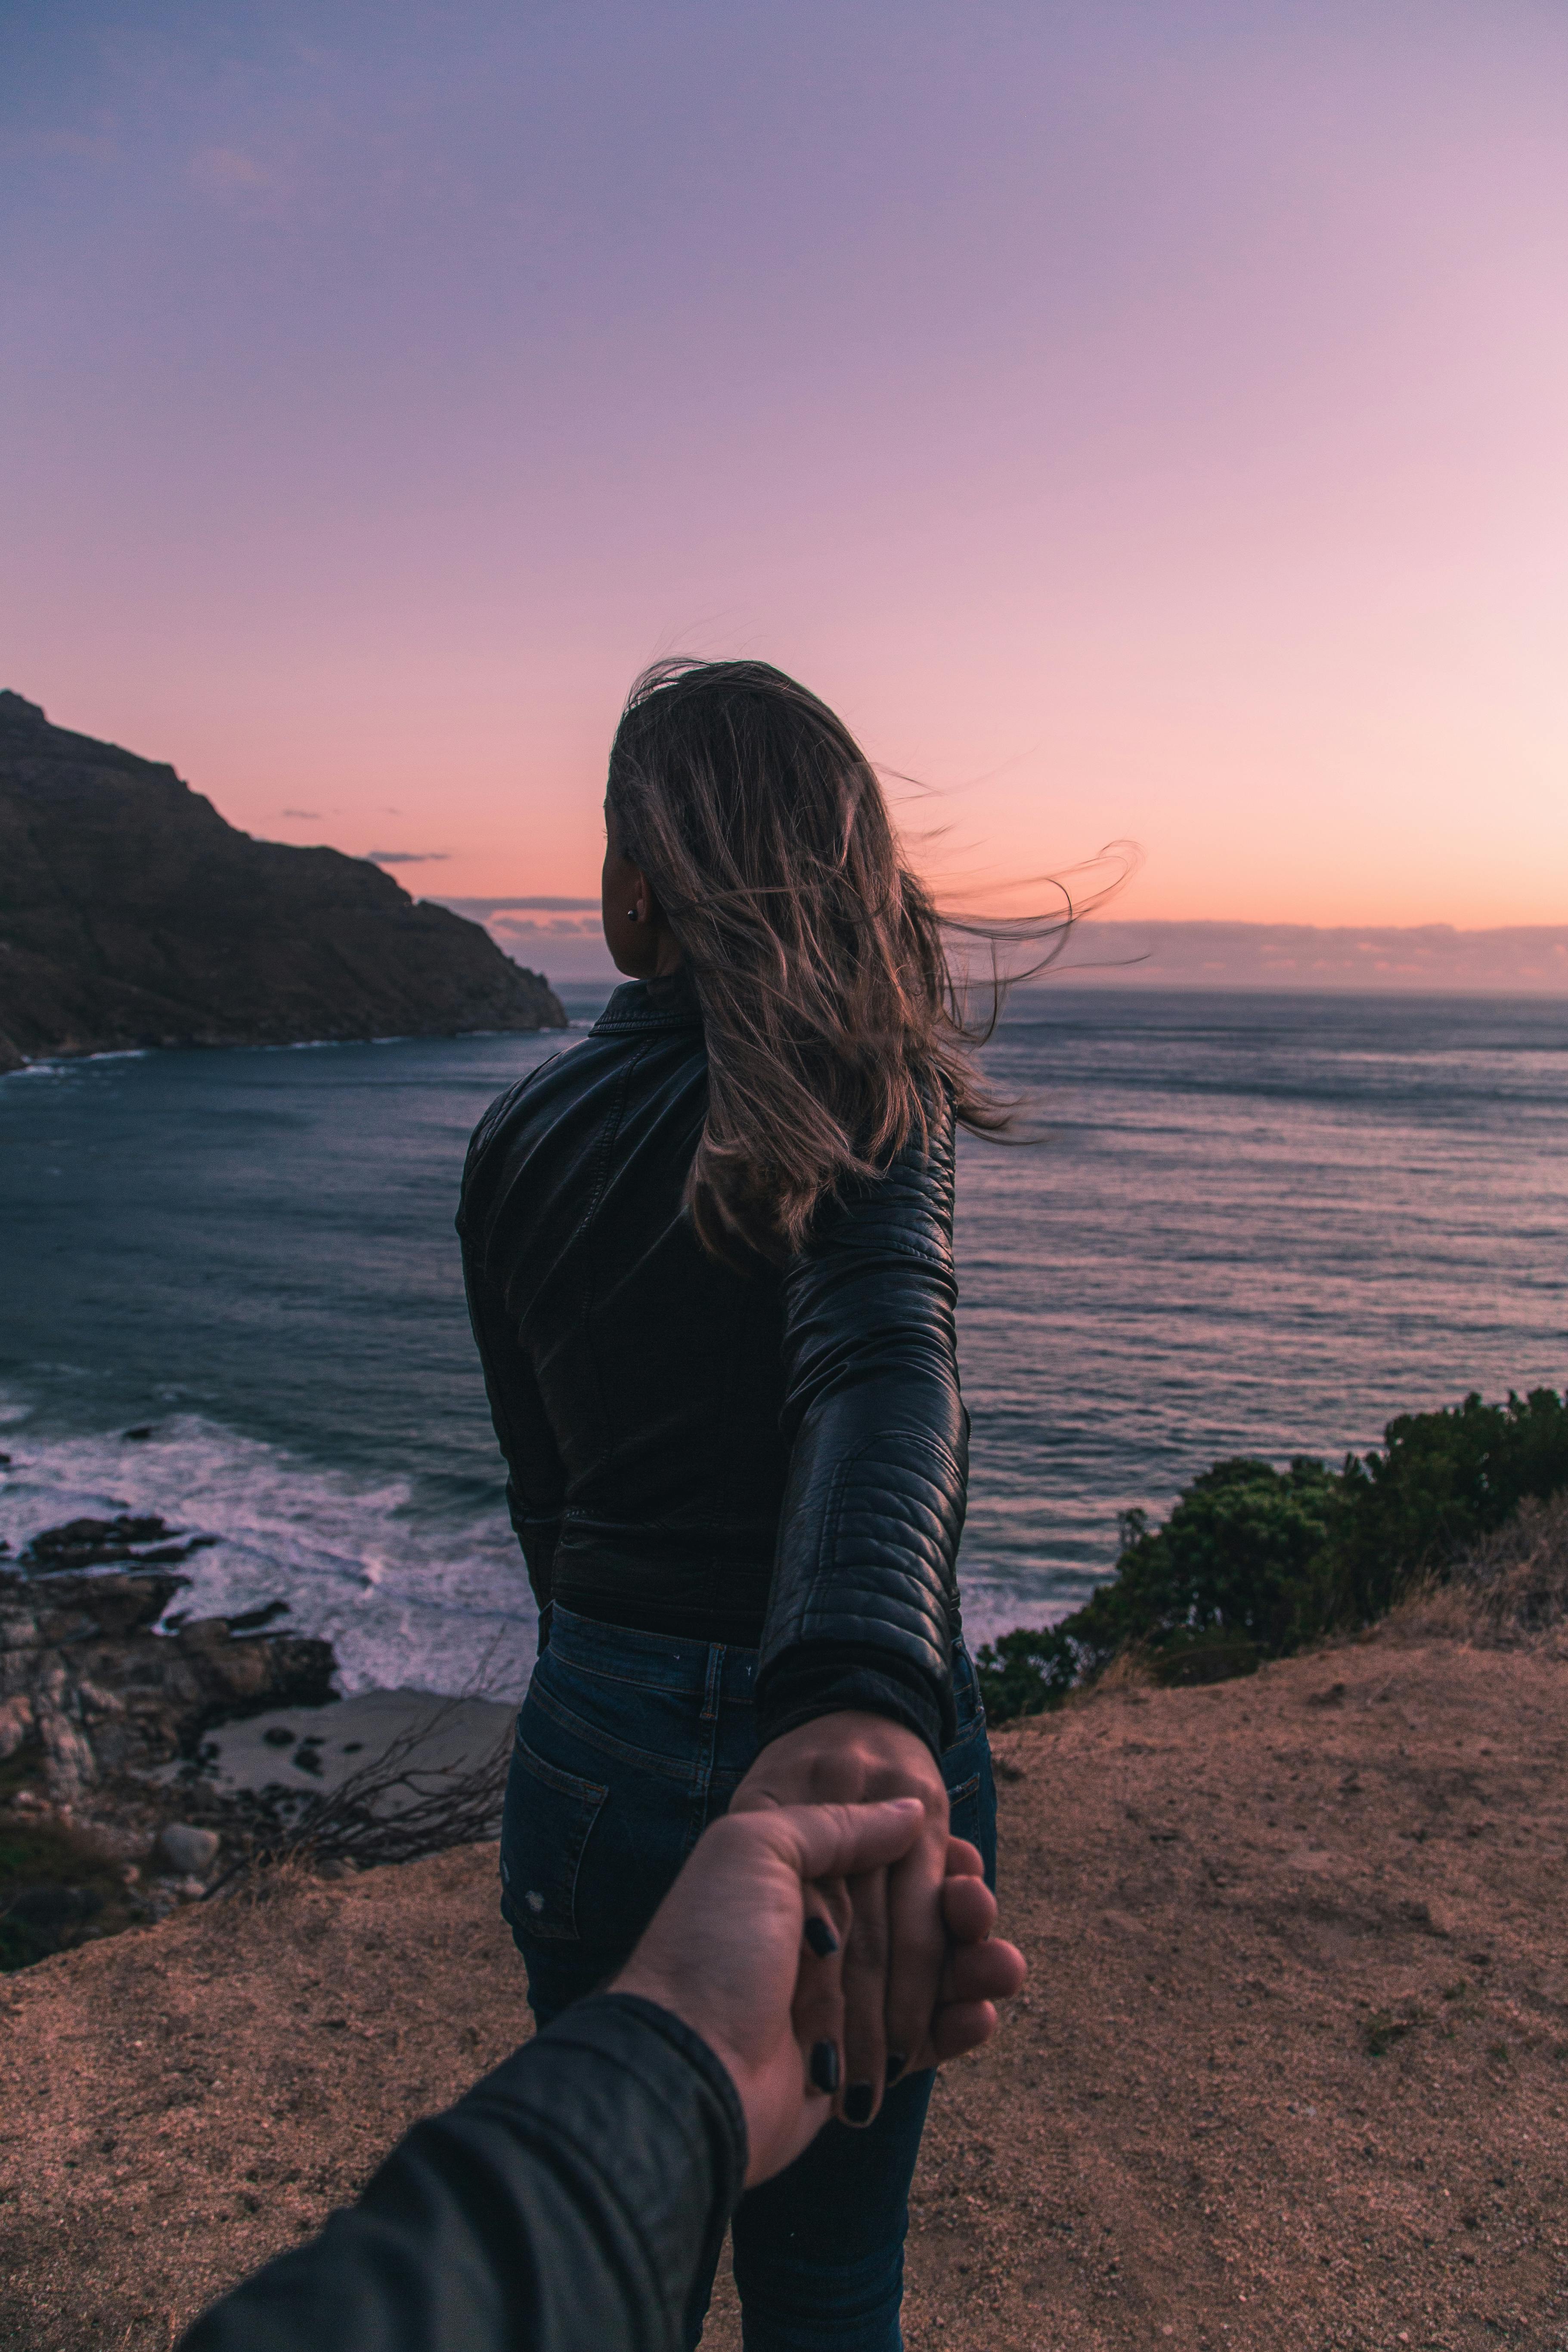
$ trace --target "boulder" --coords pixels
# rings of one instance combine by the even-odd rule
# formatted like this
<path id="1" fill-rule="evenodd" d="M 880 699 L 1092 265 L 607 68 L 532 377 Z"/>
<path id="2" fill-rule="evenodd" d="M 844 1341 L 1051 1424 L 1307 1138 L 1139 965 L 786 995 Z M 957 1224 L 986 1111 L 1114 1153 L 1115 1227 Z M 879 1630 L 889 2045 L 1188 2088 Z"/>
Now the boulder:
<path id="1" fill-rule="evenodd" d="M 202 1880 L 217 1858 L 220 1849 L 220 1838 L 213 1831 L 184 1822 L 165 1823 L 159 1835 L 158 1845 L 160 1859 L 183 1879 Z"/>
<path id="2" fill-rule="evenodd" d="M 33 1736 L 36 1727 L 31 1699 L 24 1694 L 0 1701 L 0 1761 L 7 1760 Z"/>

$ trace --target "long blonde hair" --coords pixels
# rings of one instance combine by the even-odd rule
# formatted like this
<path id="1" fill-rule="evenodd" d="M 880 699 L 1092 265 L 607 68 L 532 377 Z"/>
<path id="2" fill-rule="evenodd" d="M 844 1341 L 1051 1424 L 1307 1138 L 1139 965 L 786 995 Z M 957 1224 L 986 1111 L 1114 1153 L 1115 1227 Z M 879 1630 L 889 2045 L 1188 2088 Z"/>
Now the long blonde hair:
<path id="1" fill-rule="evenodd" d="M 689 1175 L 687 1198 L 700 1239 L 713 1255 L 734 1256 L 737 1244 L 776 1258 L 798 1250 L 821 1203 L 847 1180 L 873 1178 L 912 1135 L 926 1133 L 938 1089 L 946 1089 L 957 1120 L 975 1132 L 997 1133 L 1011 1116 L 981 1082 L 971 1055 L 994 1023 L 970 1024 L 946 949 L 943 922 L 926 887 L 905 864 L 877 774 L 842 721 L 817 697 L 775 668 L 756 661 L 700 662 L 682 657 L 656 664 L 637 680 L 616 733 L 606 793 L 620 847 L 647 874 L 693 981 L 703 1017 L 710 1074 L 709 1110 Z"/>

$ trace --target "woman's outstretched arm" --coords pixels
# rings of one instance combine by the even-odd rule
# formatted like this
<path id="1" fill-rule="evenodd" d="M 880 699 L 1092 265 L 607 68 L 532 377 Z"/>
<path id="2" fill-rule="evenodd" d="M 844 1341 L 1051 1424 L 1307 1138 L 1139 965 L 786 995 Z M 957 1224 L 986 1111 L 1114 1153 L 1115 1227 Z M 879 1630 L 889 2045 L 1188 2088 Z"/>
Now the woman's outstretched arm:
<path id="1" fill-rule="evenodd" d="M 954 1737 L 951 1652 L 956 1620 L 955 1556 L 964 1517 L 968 1424 L 958 1385 L 954 1315 L 957 1293 L 952 1250 L 953 1125 L 945 1096 L 939 1097 L 928 1141 L 913 1138 L 882 1178 L 830 1207 L 812 1244 L 784 1277 L 784 1428 L 793 1444 L 760 1664 L 758 1700 L 764 1740 L 832 1710 L 863 1708 L 904 1723 L 938 1754 Z"/>
<path id="2" fill-rule="evenodd" d="M 882 1179 L 833 1206 L 813 1244 L 784 1276 L 786 1423 L 794 1440 L 758 1682 L 761 1754 L 737 1791 L 735 1808 L 916 1796 L 925 1809 L 925 1832 L 910 1854 L 890 1869 L 864 1874 L 850 1890 L 850 1927 L 844 1966 L 844 2076 L 835 2104 L 846 2122 L 868 2125 L 896 2074 L 917 2062 L 945 1961 L 940 1903 L 950 1811 L 939 1758 L 954 1731 L 950 1650 L 956 1623 L 955 1555 L 964 1511 L 968 1427 L 957 1380 L 952 1242 L 953 1121 L 942 1097 L 927 1139 L 912 1140 Z"/>

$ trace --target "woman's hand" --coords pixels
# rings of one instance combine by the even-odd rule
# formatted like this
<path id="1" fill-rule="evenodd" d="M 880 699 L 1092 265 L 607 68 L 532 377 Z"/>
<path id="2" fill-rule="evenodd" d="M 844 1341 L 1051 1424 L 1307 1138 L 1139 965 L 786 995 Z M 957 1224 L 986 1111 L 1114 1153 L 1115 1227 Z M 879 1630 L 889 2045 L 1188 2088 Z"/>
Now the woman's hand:
<path id="1" fill-rule="evenodd" d="M 821 2086 L 821 2053 L 843 2047 L 843 1949 L 818 1951 L 802 1934 L 808 1917 L 825 1916 L 817 1883 L 828 1882 L 847 1925 L 842 1889 L 908 1855 L 924 1832 L 923 1808 L 909 1800 L 897 1803 L 755 1810 L 707 1829 L 611 1990 L 641 1994 L 685 2020 L 727 2067 L 747 2116 L 750 2187 L 795 2160 L 833 2111 L 836 2102 Z M 1013 1946 L 989 1937 L 996 1912 L 973 1848 L 954 1840 L 938 1901 L 948 1940 L 936 2014 L 918 2062 L 928 2066 L 982 2044 L 995 2028 L 995 2002 L 1017 1991 L 1026 1965 Z"/>
<path id="2" fill-rule="evenodd" d="M 923 1808 L 924 1825 L 907 1853 L 890 1864 L 849 1874 L 837 1899 L 825 1891 L 824 1910 L 844 1940 L 842 1972 L 842 2076 L 834 2108 L 850 2125 L 868 2125 L 879 2109 L 885 2085 L 915 2063 L 934 2063 L 930 2048 L 933 2017 L 941 2000 L 949 1940 L 940 1901 L 949 1853 L 949 1801 L 939 1767 L 923 1740 L 905 1727 L 875 1714 L 847 1710 L 822 1717 L 773 1740 L 764 1748 L 737 1790 L 730 1811 L 740 1813 L 769 1807 L 917 1798 Z"/>

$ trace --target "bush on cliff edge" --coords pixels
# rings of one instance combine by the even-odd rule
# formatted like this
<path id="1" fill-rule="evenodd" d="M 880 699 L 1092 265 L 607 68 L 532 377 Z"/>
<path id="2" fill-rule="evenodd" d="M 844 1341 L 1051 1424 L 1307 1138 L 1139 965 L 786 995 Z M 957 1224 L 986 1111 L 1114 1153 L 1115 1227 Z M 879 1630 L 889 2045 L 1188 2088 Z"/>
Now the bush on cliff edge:
<path id="1" fill-rule="evenodd" d="M 1568 1399 L 1545 1387 L 1489 1405 L 1474 1391 L 1459 1406 L 1399 1417 L 1386 1426 L 1383 1447 L 1331 1471 L 1312 1457 L 1295 1457 L 1284 1472 L 1247 1456 L 1217 1463 L 1182 1491 L 1166 1522 L 1153 1528 L 1141 1510 L 1125 1515 L 1116 1570 L 1082 1608 L 1051 1629 L 1016 1631 L 981 1649 L 975 1664 L 988 1720 L 994 1724 L 1054 1706 L 1130 1649 L 1145 1650 L 1163 1680 L 1203 1681 L 1291 1651 L 1321 1633 L 1373 1622 L 1420 1576 L 1446 1574 L 1468 1546 L 1506 1521 L 1527 1496 L 1543 1499 L 1568 1487 Z"/>

